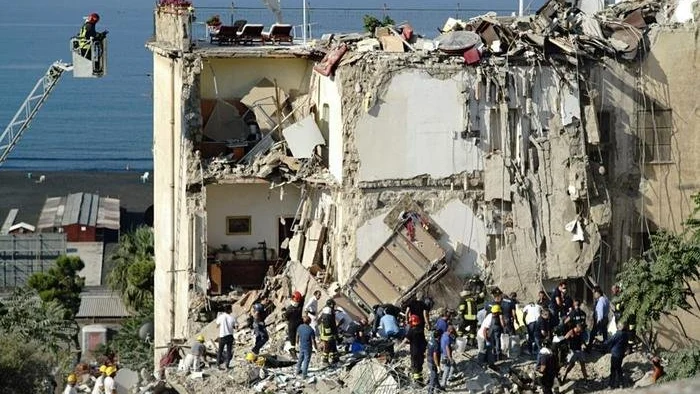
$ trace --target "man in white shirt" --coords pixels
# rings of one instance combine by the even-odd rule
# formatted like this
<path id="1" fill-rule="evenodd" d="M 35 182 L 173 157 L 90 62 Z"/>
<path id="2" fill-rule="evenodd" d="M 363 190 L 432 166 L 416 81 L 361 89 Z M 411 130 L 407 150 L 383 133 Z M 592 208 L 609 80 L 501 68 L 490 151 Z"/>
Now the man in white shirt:
<path id="1" fill-rule="evenodd" d="M 477 332 L 477 342 L 478 350 L 479 354 L 486 353 L 486 343 L 489 337 L 489 329 L 491 325 L 492 321 L 492 314 L 488 313 L 483 320 Z"/>
<path id="2" fill-rule="evenodd" d="M 77 394 L 77 390 L 76 390 L 75 386 L 77 382 L 77 378 L 75 374 L 69 374 L 66 380 L 66 386 L 62 394 Z"/>
<path id="3" fill-rule="evenodd" d="M 318 323 L 317 324 L 318 310 L 318 302 L 322 294 L 320 290 L 315 290 L 313 295 L 304 307 L 304 311 L 311 320 L 309 324 L 316 333 L 318 335 L 317 329 Z"/>
<path id="4" fill-rule="evenodd" d="M 236 320 L 231 314 L 232 309 L 231 305 L 227 305 L 224 312 L 217 317 L 216 323 L 219 328 L 219 344 L 217 356 L 217 362 L 221 368 L 228 369 L 233 354 L 233 331 L 236 324 Z M 224 356 L 224 348 L 226 348 L 226 352 Z M 224 367 L 221 367 L 222 363 Z"/>
<path id="5" fill-rule="evenodd" d="M 113 366 L 109 366 L 105 368 L 104 391 L 105 394 L 117 394 L 116 385 L 114 379 L 115 374 L 116 376 L 117 368 Z"/>
<path id="6" fill-rule="evenodd" d="M 103 394 L 104 392 L 104 383 L 106 366 L 102 364 L 99 368 L 99 375 L 95 381 L 91 394 Z"/>
<path id="7" fill-rule="evenodd" d="M 528 352 L 532 353 L 534 348 L 535 340 L 535 335 L 537 327 L 537 321 L 540 315 L 542 310 L 542 306 L 536 303 L 532 302 L 523 307 L 523 311 L 524 321 L 526 325 L 528 335 L 527 339 L 528 347 Z"/>

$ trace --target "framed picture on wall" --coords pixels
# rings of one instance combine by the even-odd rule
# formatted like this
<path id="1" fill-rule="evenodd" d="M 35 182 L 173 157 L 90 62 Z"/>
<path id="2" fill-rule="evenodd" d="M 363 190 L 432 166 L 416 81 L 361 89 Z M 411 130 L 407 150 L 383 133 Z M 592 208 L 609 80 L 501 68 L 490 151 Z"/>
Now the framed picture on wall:
<path id="1" fill-rule="evenodd" d="M 226 219 L 226 235 L 251 235 L 251 216 L 228 216 Z"/>

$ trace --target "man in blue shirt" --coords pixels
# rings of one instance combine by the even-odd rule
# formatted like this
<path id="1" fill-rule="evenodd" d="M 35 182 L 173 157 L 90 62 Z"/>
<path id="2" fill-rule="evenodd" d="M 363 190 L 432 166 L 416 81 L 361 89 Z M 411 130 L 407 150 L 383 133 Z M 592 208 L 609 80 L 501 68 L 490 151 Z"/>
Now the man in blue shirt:
<path id="1" fill-rule="evenodd" d="M 428 386 L 428 394 L 433 394 L 436 388 L 440 391 L 445 391 L 439 382 L 439 373 L 441 356 L 440 341 L 442 333 L 437 330 L 433 331 L 431 340 L 428 345 L 427 354 L 428 365 L 430 372 L 430 378 Z"/>
<path id="2" fill-rule="evenodd" d="M 594 320 L 589 339 L 589 346 L 592 344 L 598 334 L 602 334 L 603 338 L 603 342 L 607 342 L 608 336 L 607 327 L 609 322 L 608 317 L 610 309 L 610 303 L 606 296 L 602 292 L 600 287 L 596 286 L 594 289 L 595 307 L 593 316 Z"/>
<path id="3" fill-rule="evenodd" d="M 617 323 L 617 332 L 604 343 L 605 347 L 611 352 L 610 370 L 609 387 L 613 389 L 620 387 L 623 383 L 623 376 L 622 363 L 627 347 L 629 337 L 623 323 Z"/>
<path id="4" fill-rule="evenodd" d="M 451 375 L 454 364 L 454 360 L 452 351 L 452 347 L 454 343 L 456 334 L 455 326 L 449 325 L 447 330 L 442 335 L 440 339 L 441 360 L 441 364 L 443 367 L 443 372 L 441 384 L 445 388 Z"/>
<path id="5" fill-rule="evenodd" d="M 440 335 L 446 331 L 449 325 L 450 317 L 450 313 L 449 311 L 446 307 L 442 312 L 440 317 L 438 319 L 435 324 L 435 329 L 440 332 Z"/>
<path id="6" fill-rule="evenodd" d="M 400 332 L 398 324 L 396 317 L 390 314 L 386 314 L 380 319 L 380 323 L 378 329 L 379 334 L 384 338 L 400 338 Z"/>
<path id="7" fill-rule="evenodd" d="M 296 370 L 297 374 L 301 374 L 303 379 L 307 379 L 308 368 L 312 353 L 312 349 L 317 348 L 315 337 L 315 331 L 310 325 L 311 320 L 309 316 L 304 316 L 302 324 L 298 326 L 296 333 L 296 343 L 299 351 L 298 356 L 298 360 L 296 366 Z"/>

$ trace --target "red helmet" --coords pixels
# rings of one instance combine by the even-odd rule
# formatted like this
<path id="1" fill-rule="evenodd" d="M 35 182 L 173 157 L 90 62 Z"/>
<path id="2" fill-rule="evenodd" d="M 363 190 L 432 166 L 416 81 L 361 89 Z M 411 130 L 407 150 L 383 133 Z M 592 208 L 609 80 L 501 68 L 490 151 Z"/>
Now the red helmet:
<path id="1" fill-rule="evenodd" d="M 98 14 L 96 13 L 91 13 L 88 17 L 87 22 L 92 23 L 94 23 L 98 22 L 100 18 Z"/>
<path id="2" fill-rule="evenodd" d="M 420 317 L 418 315 L 412 314 L 409 319 L 409 325 L 412 327 L 416 327 L 420 325 L 421 321 Z"/>
<path id="3" fill-rule="evenodd" d="M 299 291 L 295 291 L 292 296 L 292 300 L 296 302 L 301 302 L 302 300 L 302 295 Z"/>

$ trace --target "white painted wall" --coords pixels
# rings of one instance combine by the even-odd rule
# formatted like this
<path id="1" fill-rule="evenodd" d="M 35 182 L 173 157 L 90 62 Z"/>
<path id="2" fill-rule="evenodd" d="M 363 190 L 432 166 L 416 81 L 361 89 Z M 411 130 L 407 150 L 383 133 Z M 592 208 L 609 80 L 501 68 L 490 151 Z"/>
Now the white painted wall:
<path id="1" fill-rule="evenodd" d="M 220 98 L 242 98 L 261 78 L 266 78 L 272 81 L 277 81 L 278 85 L 288 93 L 292 90 L 297 90 L 302 93 L 308 92 L 312 63 L 307 60 L 298 58 L 231 58 L 227 59 L 204 59 L 201 77 L 201 92 L 202 98 L 212 99 L 217 97 L 214 84 L 214 75 Z"/>
<path id="2" fill-rule="evenodd" d="M 375 106 L 361 116 L 355 129 L 356 145 L 360 156 L 359 181 L 373 181 L 387 179 L 409 179 L 419 175 L 428 174 L 435 178 L 441 178 L 465 171 L 482 169 L 481 152 L 472 139 L 459 139 L 459 132 L 466 128 L 466 98 L 461 90 L 466 86 L 462 81 L 466 74 L 460 73 L 451 78 L 443 80 L 437 79 L 422 71 L 412 70 L 396 75 L 392 80 L 385 94 L 378 98 Z"/>
<path id="3" fill-rule="evenodd" d="M 233 251 L 243 247 L 250 249 L 258 247 L 258 242 L 266 241 L 269 248 L 278 249 L 278 226 L 280 217 L 294 217 L 299 204 L 301 194 L 299 189 L 292 185 L 284 186 L 283 200 L 280 200 L 280 188 L 270 189 L 268 183 L 253 183 L 249 184 L 213 185 L 207 187 L 207 225 L 208 245 L 217 248 L 226 243 Z M 226 235 L 226 216 L 251 216 L 251 235 Z"/>
<path id="4" fill-rule="evenodd" d="M 447 203 L 444 207 L 434 214 L 430 216 L 444 232 L 438 243 L 446 250 L 448 261 L 455 252 L 458 242 L 464 245 L 461 256 L 456 264 L 453 268 L 456 274 L 463 276 L 472 273 L 477 272 L 476 265 L 480 255 L 486 253 L 487 238 L 485 225 L 483 220 L 479 219 L 469 206 L 459 200 L 455 199 Z"/>
<path id="5" fill-rule="evenodd" d="M 356 230 L 356 250 L 357 258 L 363 263 L 367 262 L 371 257 L 383 244 L 392 234 L 391 229 L 383 222 L 388 212 L 386 212 L 369 220 Z"/>
<path id="6" fill-rule="evenodd" d="M 155 333 L 154 331 L 155 360 L 159 360 L 166 349 L 160 349 L 173 339 L 175 296 L 173 289 L 173 273 L 174 267 L 172 254 L 174 214 L 173 207 L 174 197 L 173 181 L 176 170 L 173 165 L 174 151 L 174 137 L 178 135 L 177 128 L 179 108 L 178 100 L 179 92 L 173 69 L 174 62 L 167 58 L 154 54 L 154 82 L 153 93 L 154 113 L 153 118 L 154 202 L 154 236 L 155 250 L 154 297 L 155 302 L 154 313 Z"/>
<path id="7" fill-rule="evenodd" d="M 340 78 L 332 78 L 314 74 L 318 81 L 318 90 L 316 102 L 318 106 L 319 121 L 323 115 L 324 105 L 328 105 L 328 136 L 324 136 L 328 139 L 329 161 L 329 171 L 338 182 L 342 184 L 343 162 L 343 154 L 344 150 L 343 143 L 343 129 L 341 95 L 341 90 L 337 82 Z"/>

